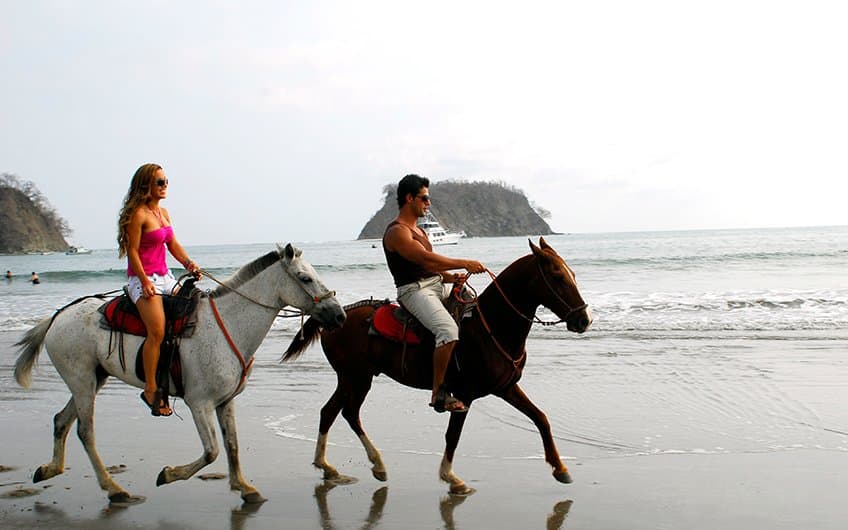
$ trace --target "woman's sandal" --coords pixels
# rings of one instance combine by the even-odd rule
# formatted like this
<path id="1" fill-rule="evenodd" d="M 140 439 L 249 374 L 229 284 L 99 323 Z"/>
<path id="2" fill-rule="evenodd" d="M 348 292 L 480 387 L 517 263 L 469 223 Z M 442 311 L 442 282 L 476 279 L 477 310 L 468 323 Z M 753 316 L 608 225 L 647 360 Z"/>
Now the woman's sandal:
<path id="1" fill-rule="evenodd" d="M 447 389 L 445 385 L 441 385 L 438 389 L 436 394 L 435 401 L 429 404 L 438 413 L 448 412 L 457 413 L 464 413 L 468 411 L 468 408 L 459 400 L 448 394 Z"/>
<path id="2" fill-rule="evenodd" d="M 140 395 L 141 400 L 150 408 L 151 414 L 152 416 L 157 417 L 161 416 L 166 417 L 172 415 L 173 413 L 165 400 L 163 390 L 158 387 L 154 394 L 153 403 L 148 402 L 145 396 L 145 392 L 143 390 Z M 167 412 L 162 412 L 163 408 L 167 410 Z"/>

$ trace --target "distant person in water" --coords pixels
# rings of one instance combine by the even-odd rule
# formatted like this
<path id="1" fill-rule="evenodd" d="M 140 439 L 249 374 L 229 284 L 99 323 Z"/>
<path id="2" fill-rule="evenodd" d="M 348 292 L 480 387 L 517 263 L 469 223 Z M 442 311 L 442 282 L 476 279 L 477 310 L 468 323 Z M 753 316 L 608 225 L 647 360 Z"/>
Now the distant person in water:
<path id="1" fill-rule="evenodd" d="M 147 337 L 142 350 L 145 379 L 145 387 L 140 397 L 150 409 L 153 416 L 169 416 L 173 413 L 167 402 L 167 389 L 157 388 L 156 371 L 160 355 L 160 346 L 165 334 L 165 314 L 161 294 L 171 295 L 177 283 L 166 262 L 166 250 L 191 273 L 200 278 L 200 270 L 175 237 L 170 216 L 167 210 L 160 206 L 160 201 L 166 198 L 169 181 L 162 167 L 156 164 L 145 164 L 138 168 L 133 177 L 119 214 L 118 235 L 119 257 L 128 256 L 128 281 L 127 290 L 147 329 Z"/>
<path id="2" fill-rule="evenodd" d="M 36 272 L 32 271 L 30 280 L 32 283 L 33 284 L 39 284 L 40 282 L 39 276 L 38 276 Z M 7 275 L 7 277 L 11 277 L 9 276 Z"/>
<path id="3" fill-rule="evenodd" d="M 451 291 L 444 284 L 462 281 L 462 275 L 448 272 L 453 269 L 463 269 L 471 273 L 480 273 L 486 270 L 483 264 L 475 260 L 451 258 L 435 253 L 425 231 L 416 225 L 418 218 L 424 216 L 430 206 L 429 179 L 411 173 L 402 178 L 397 187 L 398 216 L 386 227 L 382 242 L 387 263 L 397 289 L 397 298 L 435 337 L 433 390 L 430 405 L 438 412 L 464 412 L 468 410 L 461 401 L 448 394 L 444 384 L 444 380 L 453 350 L 459 338 L 458 326 L 442 303 Z"/>
<path id="4" fill-rule="evenodd" d="M 12 272 L 9 270 L 7 270 L 5 276 L 7 279 L 11 279 L 13 276 Z"/>

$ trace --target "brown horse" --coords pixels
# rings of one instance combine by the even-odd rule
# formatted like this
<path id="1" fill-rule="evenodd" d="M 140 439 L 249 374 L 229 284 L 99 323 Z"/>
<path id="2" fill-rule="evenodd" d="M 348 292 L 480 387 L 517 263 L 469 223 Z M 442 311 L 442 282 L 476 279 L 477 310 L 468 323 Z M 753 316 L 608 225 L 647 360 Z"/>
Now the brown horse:
<path id="1" fill-rule="evenodd" d="M 469 406 L 475 399 L 491 394 L 500 397 L 530 418 L 540 431 L 547 461 L 553 468 L 553 475 L 559 482 L 568 483 L 572 481 L 566 466 L 561 462 L 546 415 L 533 404 L 518 385 L 526 359 L 525 343 L 532 324 L 540 321 L 535 315 L 538 306 L 543 305 L 555 313 L 571 332 L 584 333 L 592 321 L 592 315 L 578 290 L 573 270 L 541 237 L 537 246 L 530 242 L 532 253 L 513 262 L 483 291 L 471 316 L 462 320 L 459 339 L 446 380 L 449 391 Z M 324 471 L 324 479 L 336 479 L 341 476 L 325 459 L 328 431 L 340 411 L 360 440 L 373 466 L 372 473 L 380 481 L 386 480 L 386 471 L 379 452 L 366 436 L 358 414 L 375 376 L 384 373 L 401 384 L 421 389 L 431 389 L 433 337 L 417 346 L 407 345 L 405 352 L 399 343 L 368 334 L 376 304 L 358 303 L 345 308 L 347 317 L 342 328 L 322 331 L 317 320 L 310 318 L 304 325 L 303 333 L 296 336 L 283 357 L 284 361 L 294 359 L 320 336 L 323 349 L 338 378 L 336 390 L 321 410 L 319 435 L 313 464 Z M 449 483 L 451 493 L 467 493 L 471 491 L 452 470 L 453 458 L 467 413 L 451 413 L 446 436 L 446 448 L 440 468 L 440 478 Z"/>

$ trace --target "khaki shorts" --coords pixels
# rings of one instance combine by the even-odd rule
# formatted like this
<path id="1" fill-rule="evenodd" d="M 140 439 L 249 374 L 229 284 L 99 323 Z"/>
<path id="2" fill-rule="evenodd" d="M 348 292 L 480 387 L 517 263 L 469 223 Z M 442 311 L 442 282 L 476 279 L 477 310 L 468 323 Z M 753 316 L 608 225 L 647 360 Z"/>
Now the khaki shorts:
<path id="1" fill-rule="evenodd" d="M 434 276 L 425 279 L 398 287 L 397 292 L 397 298 L 404 308 L 412 314 L 429 330 L 435 335 L 435 343 L 436 347 L 458 340 L 459 332 L 457 324 L 444 306 L 443 301 L 450 293 L 450 287 L 443 283 L 440 276 Z"/>
<path id="2" fill-rule="evenodd" d="M 158 294 L 164 294 L 168 295 L 173 294 L 173 289 L 178 283 L 170 271 L 165 275 L 154 274 L 148 277 L 153 284 Z M 138 299 L 142 297 L 142 286 L 140 278 L 136 276 L 130 276 L 127 285 L 127 291 L 133 303 L 137 303 Z"/>

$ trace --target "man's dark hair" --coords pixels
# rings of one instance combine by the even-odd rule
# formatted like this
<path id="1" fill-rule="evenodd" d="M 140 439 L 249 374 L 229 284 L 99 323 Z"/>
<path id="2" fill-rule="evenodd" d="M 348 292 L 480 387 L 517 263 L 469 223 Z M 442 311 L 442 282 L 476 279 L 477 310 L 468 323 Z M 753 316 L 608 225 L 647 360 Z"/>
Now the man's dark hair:
<path id="1" fill-rule="evenodd" d="M 409 194 L 416 196 L 422 187 L 429 187 L 429 179 L 415 174 L 408 174 L 402 178 L 398 184 L 397 191 L 397 199 L 398 207 L 401 208 L 406 202 L 406 195 Z"/>

